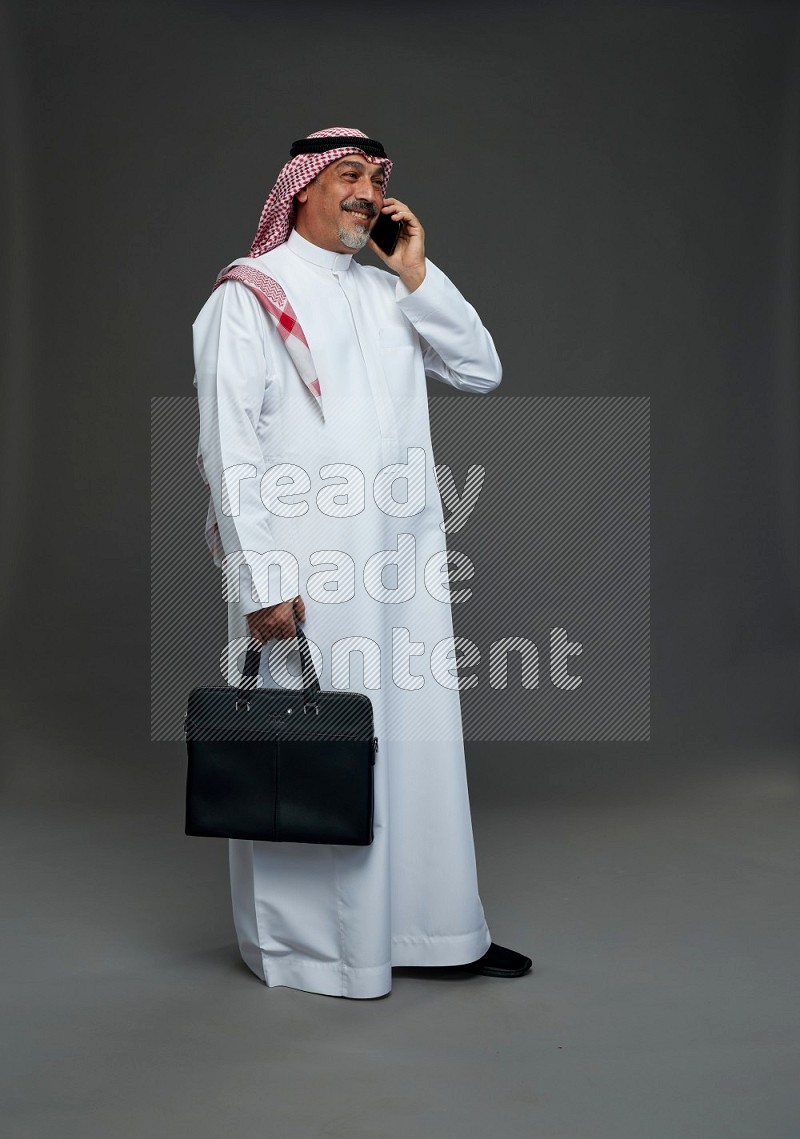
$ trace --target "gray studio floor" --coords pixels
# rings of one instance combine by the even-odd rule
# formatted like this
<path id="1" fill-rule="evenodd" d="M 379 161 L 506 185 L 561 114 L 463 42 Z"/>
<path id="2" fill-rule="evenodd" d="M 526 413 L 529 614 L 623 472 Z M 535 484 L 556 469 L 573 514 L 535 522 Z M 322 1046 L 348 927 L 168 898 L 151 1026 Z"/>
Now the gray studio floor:
<path id="1" fill-rule="evenodd" d="M 797 769 L 791 751 L 670 755 L 635 746 L 506 748 L 497 760 L 471 760 L 470 782 L 481 894 L 494 939 L 530 953 L 536 970 L 522 979 L 451 978 L 397 968 L 392 993 L 382 1000 L 354 1001 L 262 986 L 241 963 L 232 937 L 224 844 L 182 835 L 182 745 L 146 745 L 127 765 L 113 747 L 90 758 L 74 744 L 40 755 L 33 740 L 18 732 L 10 740 L 20 763 L 6 790 L 6 876 L 3 1027 L 11 1046 L 3 1063 L 5 1134 L 14 1139 L 147 1139 L 257 1135 L 288 1139 L 386 1139 L 533 1135 L 540 1139 L 792 1139 L 800 1133 L 797 1098 Z"/>

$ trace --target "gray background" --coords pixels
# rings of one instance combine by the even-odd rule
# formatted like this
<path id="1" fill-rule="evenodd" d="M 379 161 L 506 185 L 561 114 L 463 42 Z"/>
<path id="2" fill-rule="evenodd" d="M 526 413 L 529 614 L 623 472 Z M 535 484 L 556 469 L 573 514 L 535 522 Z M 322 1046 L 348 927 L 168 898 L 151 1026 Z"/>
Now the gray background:
<path id="1" fill-rule="evenodd" d="M 533 1134 L 551 1139 L 796 1136 L 796 913 L 798 562 L 797 222 L 800 14 L 796 4 L 551 4 L 470 6 L 44 3 L 2 8 L 2 210 L 5 273 L 2 420 L 3 790 L 8 896 L 4 901 L 6 1121 L 14 1136 L 215 1135 L 252 1129 L 284 1137 Z M 494 940 L 531 954 L 535 972 L 512 982 L 399 969 L 388 999 L 357 1003 L 261 986 L 238 960 L 229 913 L 224 845 L 182 836 L 182 744 L 149 742 L 149 398 L 193 394 L 190 326 L 222 264 L 247 252 L 263 202 L 293 138 L 335 123 L 380 137 L 396 162 L 391 189 L 424 220 L 429 253 L 478 308 L 504 361 L 503 394 L 650 395 L 652 403 L 652 723 L 649 743 L 469 744 L 469 772 L 481 893 Z M 187 620 L 186 639 L 204 636 L 203 620 Z"/>

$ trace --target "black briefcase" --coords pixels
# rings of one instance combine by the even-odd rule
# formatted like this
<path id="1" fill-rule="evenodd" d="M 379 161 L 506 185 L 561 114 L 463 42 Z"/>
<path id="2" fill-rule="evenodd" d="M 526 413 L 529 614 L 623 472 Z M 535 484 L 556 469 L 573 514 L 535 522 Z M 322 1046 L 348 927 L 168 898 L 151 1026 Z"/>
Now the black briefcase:
<path id="1" fill-rule="evenodd" d="M 247 651 L 241 686 L 195 688 L 189 695 L 185 726 L 188 755 L 185 834 L 193 836 L 223 837 L 267 841 L 366 846 L 373 842 L 374 766 L 378 747 L 370 698 L 360 693 L 321 690 L 305 635 L 295 618 L 296 636 L 303 666 L 303 689 L 256 688 L 261 649 L 254 643 Z"/>

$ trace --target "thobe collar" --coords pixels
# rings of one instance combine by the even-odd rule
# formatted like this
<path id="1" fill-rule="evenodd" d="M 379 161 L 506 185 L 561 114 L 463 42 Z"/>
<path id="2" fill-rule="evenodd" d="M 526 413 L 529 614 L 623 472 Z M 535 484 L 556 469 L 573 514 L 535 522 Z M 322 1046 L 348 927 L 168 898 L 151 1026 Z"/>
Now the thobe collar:
<path id="1" fill-rule="evenodd" d="M 286 242 L 287 247 L 296 255 L 305 260 L 321 267 L 334 271 L 349 270 L 353 254 L 330 251 L 316 245 L 300 235 L 296 229 L 292 228 Z"/>

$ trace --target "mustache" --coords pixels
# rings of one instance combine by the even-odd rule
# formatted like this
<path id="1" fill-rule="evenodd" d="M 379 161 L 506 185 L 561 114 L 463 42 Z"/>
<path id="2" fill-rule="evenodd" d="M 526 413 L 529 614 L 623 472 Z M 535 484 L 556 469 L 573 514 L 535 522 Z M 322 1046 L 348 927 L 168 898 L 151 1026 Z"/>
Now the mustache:
<path id="1" fill-rule="evenodd" d="M 352 200 L 342 203 L 341 208 L 348 212 L 362 212 L 368 214 L 369 218 L 375 216 L 378 212 L 370 202 L 357 202 Z"/>

